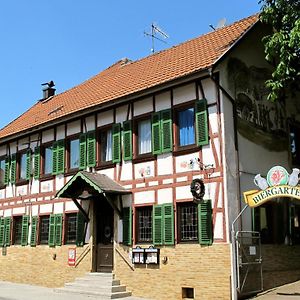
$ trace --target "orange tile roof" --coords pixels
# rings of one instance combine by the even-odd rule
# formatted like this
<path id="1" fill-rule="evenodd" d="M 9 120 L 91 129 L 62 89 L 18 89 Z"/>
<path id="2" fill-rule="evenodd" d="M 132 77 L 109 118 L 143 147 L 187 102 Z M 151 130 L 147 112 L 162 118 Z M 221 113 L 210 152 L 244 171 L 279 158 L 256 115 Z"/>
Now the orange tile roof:
<path id="1" fill-rule="evenodd" d="M 214 31 L 165 50 L 136 61 L 124 64 L 122 60 L 113 65 L 92 78 L 73 88 L 55 96 L 46 102 L 39 101 L 28 110 L 16 119 L 0 130 L 0 139 L 18 133 L 24 132 L 44 124 L 94 106 L 132 94 L 143 91 L 147 89 L 208 68 L 212 66 L 233 44 L 236 41 L 258 20 L 258 16 L 254 15 Z"/>

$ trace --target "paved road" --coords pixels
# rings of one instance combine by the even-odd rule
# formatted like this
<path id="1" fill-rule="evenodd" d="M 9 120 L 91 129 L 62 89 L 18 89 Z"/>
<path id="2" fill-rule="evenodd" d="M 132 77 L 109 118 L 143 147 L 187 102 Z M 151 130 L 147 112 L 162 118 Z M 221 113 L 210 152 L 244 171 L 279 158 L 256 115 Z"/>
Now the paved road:
<path id="1" fill-rule="evenodd" d="M 17 284 L 8 282 L 0 281 L 0 300 L 97 300 L 102 300 L 98 298 L 100 297 L 82 295 L 62 293 L 55 292 L 54 289 L 50 288 L 43 287 L 30 285 L 26 284 Z M 147 300 L 147 299 L 135 297 L 127 297 L 126 300 Z"/>

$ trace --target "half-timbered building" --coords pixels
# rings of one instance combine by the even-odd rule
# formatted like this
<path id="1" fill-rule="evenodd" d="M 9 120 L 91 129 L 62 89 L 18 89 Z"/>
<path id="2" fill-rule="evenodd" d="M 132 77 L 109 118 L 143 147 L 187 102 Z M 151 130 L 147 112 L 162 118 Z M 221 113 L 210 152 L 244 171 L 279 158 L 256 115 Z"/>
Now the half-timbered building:
<path id="1" fill-rule="evenodd" d="M 285 131 L 285 117 L 280 107 L 265 104 L 262 83 L 269 68 L 263 58 L 261 39 L 265 31 L 257 16 L 252 16 L 176 46 L 136 61 L 123 59 L 78 86 L 56 95 L 52 81 L 45 87 L 43 97 L 27 111 L 0 130 L 0 244 L 2 251 L 0 258 L 0 279 L 5 280 L 58 287 L 88 272 L 112 272 L 133 294 L 156 299 L 229 299 L 231 294 L 231 276 L 236 276 L 232 261 L 230 238 L 230 226 L 241 209 L 241 192 L 254 182 L 247 177 L 281 158 L 288 164 L 288 146 L 282 142 L 279 152 L 255 146 L 259 139 L 264 144 L 264 139 L 252 132 L 255 127 L 271 136 Z M 244 226 L 251 229 L 248 215 Z M 269 158 L 258 157 L 261 153 Z"/>

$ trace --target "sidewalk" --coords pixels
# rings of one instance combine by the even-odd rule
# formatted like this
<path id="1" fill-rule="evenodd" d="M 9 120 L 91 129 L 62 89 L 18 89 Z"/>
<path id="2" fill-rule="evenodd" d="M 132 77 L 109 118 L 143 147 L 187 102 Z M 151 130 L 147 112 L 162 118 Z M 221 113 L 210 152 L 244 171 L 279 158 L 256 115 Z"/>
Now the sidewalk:
<path id="1" fill-rule="evenodd" d="M 25 284 L 18 284 L 4 281 L 0 281 L 0 300 L 96 300 L 94 299 L 101 300 L 99 297 L 89 296 L 76 294 L 62 293 L 55 292 L 54 289 L 44 287 Z M 136 297 L 131 296 L 123 299 L 126 300 L 146 300 L 148 299 Z"/>
<path id="2" fill-rule="evenodd" d="M 260 300 L 280 300 L 287 299 L 300 300 L 300 281 L 296 281 L 296 282 L 291 283 L 263 292 L 259 294 L 255 297 L 249 299 Z"/>

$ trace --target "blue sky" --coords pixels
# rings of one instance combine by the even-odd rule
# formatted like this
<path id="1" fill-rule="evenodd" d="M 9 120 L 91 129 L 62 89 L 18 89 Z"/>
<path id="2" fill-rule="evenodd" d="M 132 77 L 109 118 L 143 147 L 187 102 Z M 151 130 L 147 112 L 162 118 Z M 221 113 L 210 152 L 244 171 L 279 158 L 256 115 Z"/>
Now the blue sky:
<path id="1" fill-rule="evenodd" d="M 145 36 L 143 32 L 150 32 L 151 24 L 155 23 L 168 34 L 167 44 L 155 40 L 155 50 L 162 50 L 211 31 L 209 24 L 216 26 L 220 19 L 226 18 L 226 25 L 258 12 L 261 8 L 257 0 L 213 0 L 207 1 L 193 0 L 153 1 L 135 0 L 122 1 L 118 0 L 109 1 L 91 0 L 53 0 L 49 1 L 39 0 L 13 0 L 2 2 L 0 8 L 0 33 L 1 37 L 0 58 L 0 95 L 1 107 L 0 128 L 2 128 L 29 108 L 42 97 L 42 90 L 41 83 L 53 80 L 58 93 L 65 91 L 98 73 L 120 59 L 125 57 L 134 60 L 150 55 L 151 45 L 151 38 Z"/>

